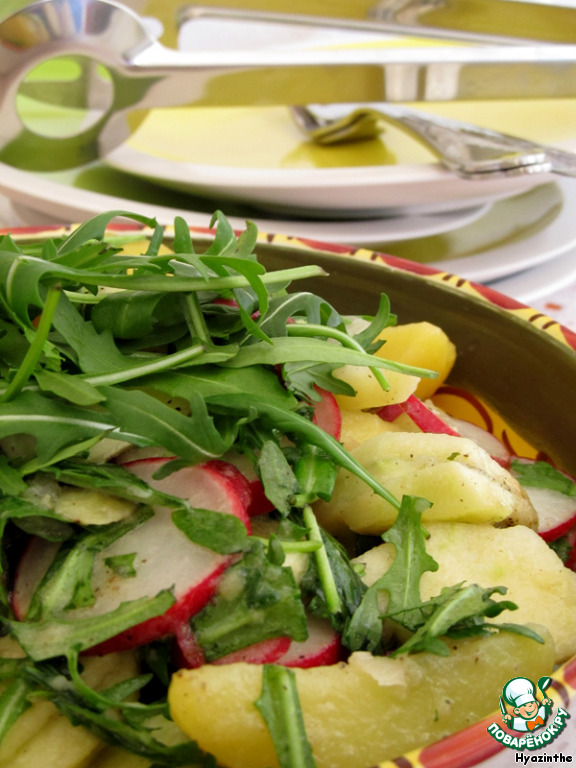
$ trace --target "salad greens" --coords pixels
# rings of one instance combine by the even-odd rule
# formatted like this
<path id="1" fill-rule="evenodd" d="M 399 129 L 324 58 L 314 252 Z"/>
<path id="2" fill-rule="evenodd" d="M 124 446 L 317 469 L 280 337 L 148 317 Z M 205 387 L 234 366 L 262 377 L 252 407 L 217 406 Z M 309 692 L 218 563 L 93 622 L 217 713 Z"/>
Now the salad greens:
<path id="1" fill-rule="evenodd" d="M 209 662 L 277 636 L 305 640 L 308 614 L 328 618 L 348 649 L 382 653 L 426 650 L 446 654 L 442 636 L 492 632 L 484 619 L 514 605 L 490 598 L 502 589 L 457 586 L 422 604 L 418 585 L 423 572 L 438 567 L 426 551 L 420 516 L 427 503 L 424 499 L 398 499 L 366 472 L 312 417 L 322 391 L 355 394 L 333 371 L 346 364 L 367 366 L 385 389 L 387 369 L 429 377 L 435 374 L 373 356 L 379 331 L 396 321 L 384 295 L 364 331 L 350 337 L 344 318 L 321 297 L 295 289 L 299 280 L 324 273 L 314 265 L 270 272 L 255 258 L 256 230 L 251 223 L 238 237 L 221 213 L 214 214 L 215 238 L 204 252 L 196 253 L 186 222 L 176 218 L 170 253 L 163 252 L 164 232 L 153 220 L 123 211 L 111 211 L 80 226 L 68 236 L 25 245 L 6 235 L 0 241 L 0 624 L 25 650 L 22 659 L 0 659 L 0 740 L 36 696 L 51 701 L 75 724 L 84 725 L 104 740 L 149 759 L 154 766 L 215 765 L 214 760 L 189 742 L 166 744 L 154 729 L 170 723 L 165 691 L 175 664 L 172 637 L 160 637 L 138 648 L 142 674 L 99 692 L 82 681 L 82 652 L 166 612 L 177 600 L 170 588 L 126 602 L 101 615 L 74 614 L 98 601 L 92 582 L 95 560 L 102 554 L 106 565 L 120 580 L 137 578 L 136 553 L 105 555 L 110 545 L 146 524 L 160 507 L 169 510 L 173 524 L 193 543 L 229 559 L 225 578 L 243 584 L 242 591 L 220 591 L 180 629 L 192 638 L 199 656 Z M 161 448 L 169 458 L 154 476 L 163 479 L 179 469 L 224 457 L 233 449 L 249 459 L 273 508 L 276 525 L 268 537 L 251 536 L 240 518 L 193 505 L 152 487 L 122 466 L 93 459 L 97 450 L 109 449 L 111 457 L 125 446 Z M 338 467 L 347 468 L 400 511 L 397 522 L 383 538 L 396 546 L 396 559 L 390 571 L 368 590 L 343 547 L 318 526 L 311 505 L 316 499 L 329 499 Z M 255 703 L 273 735 L 282 767 L 309 768 L 315 764 L 305 734 L 292 671 L 265 664 L 261 698 Z M 132 514 L 118 521 L 96 526 L 63 517 L 35 485 L 45 483 L 108 494 L 133 504 Z M 38 582 L 25 615 L 16 613 L 11 598 L 15 569 L 31 536 L 55 547 L 53 560 Z M 149 245 L 143 255 L 123 255 L 121 237 L 106 239 L 106 226 L 120 214 L 149 227 Z M 404 644 L 388 647 L 383 643 L 383 621 L 401 627 L 411 635 Z M 299 584 L 285 559 L 293 552 L 308 553 L 308 565 Z M 381 610 L 382 594 L 389 596 L 386 611 Z"/>

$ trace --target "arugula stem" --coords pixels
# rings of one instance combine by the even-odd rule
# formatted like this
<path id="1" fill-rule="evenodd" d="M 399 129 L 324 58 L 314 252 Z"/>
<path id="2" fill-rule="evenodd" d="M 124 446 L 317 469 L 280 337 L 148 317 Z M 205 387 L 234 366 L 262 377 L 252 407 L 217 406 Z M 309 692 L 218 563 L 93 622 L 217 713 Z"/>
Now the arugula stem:
<path id="1" fill-rule="evenodd" d="M 368 357 L 374 357 L 366 352 L 362 346 L 353 338 L 335 328 L 322 325 L 294 323 L 287 325 L 287 335 L 291 336 L 312 337 L 321 336 L 338 340 L 344 346 L 358 351 L 365 354 Z M 405 364 L 384 358 L 379 358 L 387 363 L 386 368 L 393 371 L 405 374 L 429 378 L 434 378 L 438 376 L 437 372 L 424 368 Z M 380 369 L 374 367 L 370 367 L 371 371 L 384 390 L 389 391 L 389 385 L 382 375 Z"/>
<path id="2" fill-rule="evenodd" d="M 312 508 L 307 504 L 303 509 L 303 516 L 304 522 L 308 530 L 310 541 L 319 545 L 314 554 L 318 570 L 319 576 L 327 606 L 331 614 L 336 615 L 342 613 L 342 605 L 330 564 L 329 558 L 323 543 L 321 531 Z"/>
<path id="3" fill-rule="evenodd" d="M 285 541 L 278 539 L 276 539 L 286 553 L 304 553 L 315 552 L 323 546 L 321 542 L 309 540 L 305 541 Z M 251 536 L 252 539 L 255 539 L 261 542 L 267 547 L 269 543 L 269 539 L 256 536 Z"/>
<path id="4" fill-rule="evenodd" d="M 151 374 L 156 373 L 179 366 L 201 355 L 205 350 L 205 345 L 198 344 L 180 351 L 130 368 L 99 375 L 83 377 L 85 381 L 94 386 L 111 385 L 127 381 L 131 379 L 138 378 Z"/>
<path id="5" fill-rule="evenodd" d="M 34 371 L 43 351 L 44 346 L 51 328 L 53 318 L 61 293 L 60 285 L 53 285 L 48 288 L 45 302 L 36 332 L 27 352 L 16 374 L 4 392 L 0 397 L 0 401 L 7 402 L 20 393 Z"/>
<path id="6" fill-rule="evenodd" d="M 196 293 L 188 293 L 183 298 L 184 304 L 187 311 L 193 337 L 199 339 L 204 345 L 212 345 L 212 340 Z"/>
<path id="7" fill-rule="evenodd" d="M 63 292 L 66 297 L 73 303 L 78 304 L 98 304 L 104 298 L 106 294 L 100 294 L 82 293 L 71 291 L 64 290 Z"/>
<path id="8" fill-rule="evenodd" d="M 322 336 L 332 338 L 339 341 L 342 345 L 356 350 L 361 352 L 365 351 L 361 345 L 354 339 L 347 334 L 337 329 L 326 326 L 307 324 L 306 326 L 297 324 L 287 325 L 287 333 L 291 336 Z M 369 369 L 378 383 L 384 391 L 388 391 L 390 387 L 380 369 L 371 366 Z"/>
<path id="9" fill-rule="evenodd" d="M 264 402 L 256 403 L 252 399 L 244 410 L 256 410 L 264 417 L 270 420 L 274 426 L 287 433 L 293 433 L 326 451 L 339 466 L 347 470 L 362 480 L 376 493 L 393 506 L 396 510 L 400 510 L 400 501 L 387 489 L 378 482 L 363 466 L 352 457 L 336 439 L 307 419 L 295 413 Z"/>
<path id="10" fill-rule="evenodd" d="M 185 277 L 177 275 L 139 275 L 129 274 L 113 276 L 106 273 L 84 272 L 74 275 L 86 285 L 102 286 L 116 288 L 124 288 L 136 291 L 163 291 L 167 293 L 178 293 L 192 291 L 203 291 L 208 289 L 219 292 L 239 288 L 251 288 L 250 279 L 240 275 L 216 276 L 209 279 Z M 316 265 L 307 265 L 302 267 L 278 270 L 260 275 L 259 279 L 265 284 L 271 285 L 288 283 L 295 280 L 327 275 L 324 269 Z"/>

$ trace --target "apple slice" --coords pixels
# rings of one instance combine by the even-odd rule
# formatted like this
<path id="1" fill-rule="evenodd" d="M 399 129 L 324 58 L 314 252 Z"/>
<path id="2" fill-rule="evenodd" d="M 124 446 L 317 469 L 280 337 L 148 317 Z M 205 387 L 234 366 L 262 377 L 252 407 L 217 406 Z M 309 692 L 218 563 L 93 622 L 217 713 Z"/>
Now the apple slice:
<path id="1" fill-rule="evenodd" d="M 277 659 L 276 663 L 288 667 L 308 668 L 335 664 L 341 660 L 341 639 L 328 620 L 319 617 L 308 616 L 308 638 L 302 642 L 292 641 L 288 650 Z"/>

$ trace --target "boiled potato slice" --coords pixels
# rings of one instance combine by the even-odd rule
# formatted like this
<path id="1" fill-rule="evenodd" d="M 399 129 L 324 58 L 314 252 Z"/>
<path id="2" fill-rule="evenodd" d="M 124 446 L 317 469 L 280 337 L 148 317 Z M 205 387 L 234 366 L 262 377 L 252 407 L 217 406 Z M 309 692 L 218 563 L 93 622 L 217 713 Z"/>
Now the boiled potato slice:
<path id="1" fill-rule="evenodd" d="M 44 768 L 84 768 L 98 753 L 105 746 L 97 737 L 82 727 L 73 727 L 66 717 L 60 713 L 52 703 L 35 699 L 32 706 L 28 708 L 9 731 L 0 745 L 0 767 L 5 768 L 35 768 L 40 765 Z M 136 675 L 138 671 L 134 654 L 124 653 L 105 656 L 86 658 L 84 678 L 91 687 L 104 689 L 123 679 Z"/>
<path id="2" fill-rule="evenodd" d="M 294 670 L 307 733 L 319 768 L 364 768 L 441 738 L 472 723 L 496 709 L 503 684 L 512 677 L 520 675 L 535 679 L 552 671 L 554 650 L 552 642 L 541 645 L 528 638 L 507 633 L 499 633 L 491 637 L 452 643 L 452 653 L 447 658 L 425 653 L 393 659 L 361 653 L 351 655 L 350 662 L 333 666 Z M 253 704 L 260 696 L 262 671 L 260 666 L 240 663 L 222 666 L 208 665 L 192 670 L 181 670 L 173 677 L 169 691 L 169 702 L 172 716 L 179 726 L 205 750 L 214 754 L 219 765 L 229 768 L 271 768 L 278 765 L 271 740 L 263 720 Z"/>
<path id="3" fill-rule="evenodd" d="M 381 372 L 389 385 L 389 389 L 384 389 L 368 367 L 360 366 L 346 365 L 334 370 L 334 376 L 348 383 L 356 392 L 355 396 L 336 394 L 335 397 L 338 404 L 341 409 L 359 410 L 382 407 L 386 405 L 403 402 L 415 392 L 420 379 L 419 377 L 382 369 Z"/>
<path id="4" fill-rule="evenodd" d="M 420 585 L 423 600 L 439 594 L 442 588 L 462 582 L 475 583 L 483 587 L 505 586 L 509 589 L 503 598 L 518 604 L 518 610 L 505 612 L 490 621 L 524 624 L 537 623 L 545 625 L 553 638 L 556 651 L 555 662 L 563 662 L 576 653 L 576 573 L 566 568 L 558 557 L 537 533 L 523 526 L 498 528 L 488 525 L 469 525 L 462 523 L 429 523 L 425 526 L 430 535 L 426 543 L 427 552 L 440 564 L 437 572 L 424 572 Z M 395 548 L 390 544 L 382 544 L 356 559 L 365 566 L 364 580 L 369 586 L 387 571 L 394 558 Z"/>
<path id="5" fill-rule="evenodd" d="M 341 410 L 341 426 L 340 441 L 348 451 L 352 450 L 356 448 L 368 439 L 384 432 L 399 431 L 400 428 L 394 423 L 383 420 L 375 413 L 365 411 Z"/>
<path id="6" fill-rule="evenodd" d="M 90 488 L 64 488 L 57 498 L 54 510 L 57 514 L 69 520 L 84 525 L 104 525 L 127 518 L 134 512 L 137 504 L 112 495 L 91 489 Z"/>
<path id="7" fill-rule="evenodd" d="M 428 322 L 419 322 L 385 328 L 376 338 L 386 341 L 376 354 L 382 358 L 435 371 L 437 375 L 435 378 L 420 378 L 390 371 L 381 371 L 391 387 L 387 392 L 383 390 L 369 369 L 361 366 L 343 366 L 335 371 L 335 375 L 350 384 L 356 392 L 356 397 L 340 395 L 335 396 L 341 409 L 363 410 L 405 401 L 412 393 L 423 399 L 429 398 L 445 380 L 453 367 L 456 357 L 456 348 L 442 329 Z"/>
<path id="8" fill-rule="evenodd" d="M 435 379 L 421 378 L 415 393 L 421 399 L 429 398 L 447 378 L 456 360 L 456 348 L 444 331 L 439 327 L 428 322 L 418 322 L 394 326 L 384 329 L 378 337 L 386 342 L 376 354 L 381 357 L 408 364 L 436 371 L 438 375 Z"/>
<path id="9" fill-rule="evenodd" d="M 533 527 L 537 526 L 537 514 L 519 483 L 482 448 L 469 439 L 445 434 L 386 432 L 371 438 L 350 453 L 376 479 L 399 499 L 404 495 L 416 495 L 427 499 L 434 505 L 424 513 L 423 520 L 501 523 L 522 523 Z M 393 524 L 397 514 L 394 507 L 375 493 L 360 479 L 345 470 L 340 469 L 330 501 L 316 503 L 315 510 L 321 524 L 331 531 L 339 517 L 351 529 L 357 533 L 379 535 Z"/>

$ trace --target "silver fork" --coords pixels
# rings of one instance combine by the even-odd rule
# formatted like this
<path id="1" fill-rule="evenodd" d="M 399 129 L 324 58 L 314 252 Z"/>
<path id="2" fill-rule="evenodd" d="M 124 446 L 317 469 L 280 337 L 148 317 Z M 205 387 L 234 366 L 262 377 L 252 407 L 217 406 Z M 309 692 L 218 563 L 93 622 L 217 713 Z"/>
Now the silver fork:
<path id="1" fill-rule="evenodd" d="M 492 178 L 496 175 L 513 176 L 540 173 L 555 173 L 568 176 L 576 176 L 576 154 L 532 142 L 513 136 L 459 121 L 422 113 L 411 109 L 386 103 L 360 105 L 342 104 L 297 106 L 291 108 L 291 113 L 297 125 L 309 139 L 322 144 L 329 144 L 373 138 L 382 131 L 385 123 L 390 123 L 402 128 L 434 153 L 443 166 L 463 177 L 473 179 Z"/>

